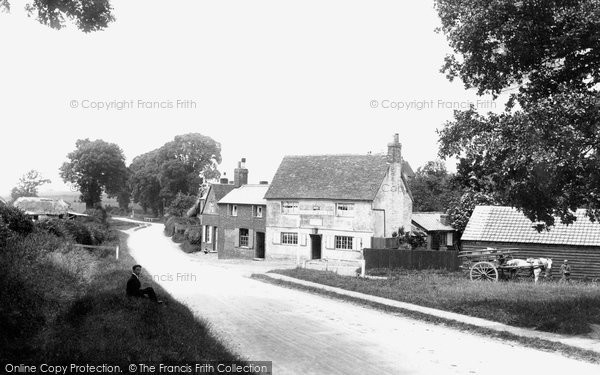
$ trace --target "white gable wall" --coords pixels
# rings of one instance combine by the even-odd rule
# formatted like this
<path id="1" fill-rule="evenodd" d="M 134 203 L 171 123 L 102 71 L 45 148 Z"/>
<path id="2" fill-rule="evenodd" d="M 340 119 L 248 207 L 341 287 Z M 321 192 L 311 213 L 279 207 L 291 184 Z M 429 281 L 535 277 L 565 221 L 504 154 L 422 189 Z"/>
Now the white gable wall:
<path id="1" fill-rule="evenodd" d="M 410 231 L 411 227 L 412 205 L 412 201 L 406 185 L 401 176 L 401 163 L 393 163 L 390 166 L 373 202 L 373 209 L 383 211 L 378 211 L 380 215 L 375 217 L 376 222 L 374 222 L 376 237 L 391 237 L 393 232 L 397 231 L 401 226 L 406 231 Z M 385 221 L 385 229 L 382 228 L 382 221 Z M 385 220 L 380 216 L 385 215 Z"/>

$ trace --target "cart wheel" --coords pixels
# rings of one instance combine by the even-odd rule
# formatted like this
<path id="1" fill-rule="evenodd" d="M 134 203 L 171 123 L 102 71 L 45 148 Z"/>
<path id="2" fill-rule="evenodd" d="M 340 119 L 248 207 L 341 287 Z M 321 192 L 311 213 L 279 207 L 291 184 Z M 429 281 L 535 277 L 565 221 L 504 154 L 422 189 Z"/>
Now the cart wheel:
<path id="1" fill-rule="evenodd" d="M 478 262 L 472 266 L 470 272 L 470 276 L 471 280 L 496 281 L 498 281 L 498 271 L 496 267 L 492 263 L 488 262 Z"/>

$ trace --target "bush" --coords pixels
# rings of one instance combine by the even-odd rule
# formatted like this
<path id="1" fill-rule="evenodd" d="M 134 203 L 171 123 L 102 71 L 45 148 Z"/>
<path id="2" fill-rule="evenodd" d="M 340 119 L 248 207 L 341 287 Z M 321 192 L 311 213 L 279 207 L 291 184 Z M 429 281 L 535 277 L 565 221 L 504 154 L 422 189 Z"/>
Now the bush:
<path id="1" fill-rule="evenodd" d="M 112 239 L 112 234 L 107 226 L 95 221 L 87 222 L 83 222 L 78 219 L 72 220 L 51 219 L 38 222 L 35 226 L 38 230 L 55 236 L 61 238 L 67 238 L 79 244 L 88 245 L 98 245 L 108 240 Z"/>
<path id="2" fill-rule="evenodd" d="M 196 196 L 189 195 L 185 195 L 181 193 L 178 193 L 174 200 L 170 203 L 167 209 L 167 214 L 175 216 L 182 217 L 186 215 L 187 211 L 195 205 L 197 200 Z"/>
<path id="3" fill-rule="evenodd" d="M 165 227 L 164 231 L 167 236 L 172 236 L 175 234 L 176 226 L 181 225 L 187 226 L 192 225 L 198 225 L 199 222 L 197 218 L 189 218 L 172 216 L 167 219 L 165 223 Z"/>
<path id="4" fill-rule="evenodd" d="M 96 208 L 94 209 L 89 209 L 85 210 L 84 214 L 89 215 L 90 222 L 91 221 L 95 221 L 101 223 L 106 224 L 107 220 L 107 215 L 108 217 L 106 210 L 103 208 Z"/>
<path id="5" fill-rule="evenodd" d="M 56 236 L 61 238 L 68 237 L 69 233 L 67 231 L 65 227 L 65 222 L 63 219 L 51 218 L 52 219 L 42 220 L 35 223 L 35 227 L 38 231 L 42 231 Z"/>
<path id="6" fill-rule="evenodd" d="M 130 214 L 130 210 L 118 207 L 108 205 L 104 208 L 106 212 L 106 213 L 112 216 L 129 216 Z"/>
<path id="7" fill-rule="evenodd" d="M 8 226 L 4 221 L 2 217 L 0 215 L 0 247 L 2 247 L 6 246 L 6 244 L 11 235 L 11 232 Z"/>
<path id="8" fill-rule="evenodd" d="M 202 234 L 201 227 L 197 226 L 193 226 L 195 227 L 191 227 L 187 228 L 184 234 L 184 238 L 191 244 L 193 245 L 197 245 L 201 243 Z"/>
<path id="9" fill-rule="evenodd" d="M 19 234 L 26 235 L 32 232 L 34 228 L 33 221 L 21 210 L 15 207 L 3 205 L 0 205 L 0 216 L 6 224 L 10 230 Z"/>

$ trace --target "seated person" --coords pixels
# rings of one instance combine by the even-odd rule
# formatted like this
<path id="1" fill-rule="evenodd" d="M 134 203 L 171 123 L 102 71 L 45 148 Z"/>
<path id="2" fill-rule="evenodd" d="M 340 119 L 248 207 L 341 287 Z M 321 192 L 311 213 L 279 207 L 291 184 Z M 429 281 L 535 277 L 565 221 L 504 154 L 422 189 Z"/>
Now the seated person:
<path id="1" fill-rule="evenodd" d="M 156 295 L 152 287 L 148 287 L 143 289 L 141 287 L 141 282 L 139 281 L 139 277 L 142 268 L 141 265 L 134 265 L 132 268 L 132 274 L 127 283 L 126 290 L 127 296 L 142 297 L 146 295 L 154 302 L 163 303 L 163 301 L 158 300 Z"/>

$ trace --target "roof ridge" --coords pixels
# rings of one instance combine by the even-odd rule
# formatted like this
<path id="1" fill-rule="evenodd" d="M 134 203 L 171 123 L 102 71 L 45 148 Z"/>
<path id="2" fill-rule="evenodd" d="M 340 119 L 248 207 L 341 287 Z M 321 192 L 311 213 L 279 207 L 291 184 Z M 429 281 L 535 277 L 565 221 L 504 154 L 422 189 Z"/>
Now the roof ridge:
<path id="1" fill-rule="evenodd" d="M 302 157 L 321 156 L 376 156 L 380 157 L 387 156 L 384 154 L 357 154 L 345 153 L 341 153 L 339 154 L 312 154 L 292 155 L 286 155 L 283 157 Z"/>

